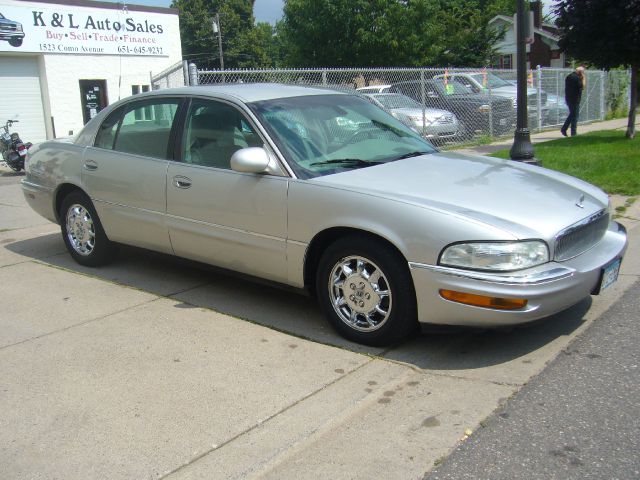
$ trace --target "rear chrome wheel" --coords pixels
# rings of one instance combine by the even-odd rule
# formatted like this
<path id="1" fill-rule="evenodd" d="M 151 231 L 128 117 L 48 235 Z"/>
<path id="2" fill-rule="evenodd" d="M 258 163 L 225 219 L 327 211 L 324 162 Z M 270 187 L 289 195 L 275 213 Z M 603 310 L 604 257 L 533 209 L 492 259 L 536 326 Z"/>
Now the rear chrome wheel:
<path id="1" fill-rule="evenodd" d="M 406 260 L 385 242 L 364 234 L 354 234 L 338 240 L 328 247 L 321 256 L 316 273 L 316 294 L 321 307 L 333 327 L 347 339 L 369 345 L 386 345 L 402 339 L 417 327 L 415 293 Z"/>
<path id="2" fill-rule="evenodd" d="M 74 204 L 68 209 L 66 217 L 66 231 L 67 237 L 71 246 L 79 255 L 86 256 L 90 255 L 93 251 L 95 246 L 95 228 L 93 220 L 88 210 L 83 206 L 79 204 Z"/>
<path id="3" fill-rule="evenodd" d="M 67 249 L 76 262 L 82 265 L 94 267 L 108 263 L 113 258 L 116 248 L 106 235 L 91 200 L 83 192 L 75 191 L 68 194 L 62 202 L 59 213 L 62 235 Z"/>

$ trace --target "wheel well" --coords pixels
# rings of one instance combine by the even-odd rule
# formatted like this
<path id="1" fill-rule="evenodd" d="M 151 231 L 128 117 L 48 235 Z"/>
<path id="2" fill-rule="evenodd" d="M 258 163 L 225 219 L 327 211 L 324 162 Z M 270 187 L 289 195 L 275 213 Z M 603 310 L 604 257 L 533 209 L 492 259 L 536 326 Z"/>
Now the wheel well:
<path id="1" fill-rule="evenodd" d="M 313 296 L 315 293 L 315 278 L 320 258 L 327 247 L 340 238 L 351 235 L 364 235 L 385 244 L 401 258 L 405 260 L 404 255 L 395 245 L 385 238 L 373 233 L 355 228 L 343 227 L 330 228 L 318 233 L 312 240 L 306 254 L 304 266 L 304 281 L 305 287 Z"/>
<path id="2" fill-rule="evenodd" d="M 55 216 L 59 223 L 60 219 L 60 215 L 59 214 L 62 203 L 65 197 L 72 192 L 76 191 L 80 192 L 84 194 L 85 192 L 79 187 L 75 185 L 71 184 L 62 184 L 58 189 L 56 193 L 55 204 Z"/>

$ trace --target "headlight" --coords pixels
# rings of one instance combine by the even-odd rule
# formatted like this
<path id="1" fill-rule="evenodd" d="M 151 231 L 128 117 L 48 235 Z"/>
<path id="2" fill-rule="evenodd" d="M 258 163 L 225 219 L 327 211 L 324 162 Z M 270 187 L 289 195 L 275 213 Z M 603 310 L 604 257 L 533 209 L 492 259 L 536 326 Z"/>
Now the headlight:
<path id="1" fill-rule="evenodd" d="M 545 263 L 549 261 L 549 255 L 548 248 L 545 242 L 533 240 L 532 241 L 510 242 L 479 242 L 455 244 L 445 248 L 440 257 L 440 265 L 468 269 L 488 271 L 510 271 L 524 269 Z"/>
<path id="2" fill-rule="evenodd" d="M 491 112 L 491 106 L 487 104 L 485 104 L 478 107 L 478 111 L 484 113 L 488 113 L 490 110 Z"/>
<path id="3" fill-rule="evenodd" d="M 23 30 L 23 28 L 21 24 L 17 24 L 19 25 L 16 25 L 16 31 L 22 32 Z"/>

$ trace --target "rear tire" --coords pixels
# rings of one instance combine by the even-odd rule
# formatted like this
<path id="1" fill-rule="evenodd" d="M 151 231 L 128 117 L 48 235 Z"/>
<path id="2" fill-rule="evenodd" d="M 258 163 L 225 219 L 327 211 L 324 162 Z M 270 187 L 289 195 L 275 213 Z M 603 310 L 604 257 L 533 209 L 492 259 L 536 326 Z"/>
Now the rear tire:
<path id="1" fill-rule="evenodd" d="M 59 213 L 62 235 L 67 249 L 75 261 L 83 266 L 95 267 L 109 263 L 115 255 L 116 247 L 106 236 L 96 211 L 90 199 L 83 192 L 75 191 L 68 194 L 63 200 Z"/>
<path id="2" fill-rule="evenodd" d="M 413 284 L 408 269 L 406 260 L 382 241 L 363 235 L 352 235 L 338 240 L 327 248 L 320 258 L 316 276 L 316 291 L 318 300 L 323 311 L 334 328 L 344 337 L 355 342 L 375 346 L 384 346 L 400 341 L 417 328 L 416 302 Z"/>

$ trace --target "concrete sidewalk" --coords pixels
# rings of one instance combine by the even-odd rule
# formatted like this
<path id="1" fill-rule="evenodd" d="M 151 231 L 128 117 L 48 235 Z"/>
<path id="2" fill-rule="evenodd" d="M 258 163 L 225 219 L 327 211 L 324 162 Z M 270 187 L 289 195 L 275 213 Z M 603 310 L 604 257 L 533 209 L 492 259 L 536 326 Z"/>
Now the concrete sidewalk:
<path id="1" fill-rule="evenodd" d="M 495 152 L 499 150 L 508 149 L 513 145 L 513 135 L 511 137 L 484 145 L 472 146 L 452 149 L 460 153 L 487 155 Z M 599 122 L 586 123 L 578 125 L 578 135 L 595 131 L 610 130 L 619 130 L 626 131 L 628 119 L 616 119 Z M 533 144 L 535 144 L 557 139 L 564 138 L 560 131 L 560 126 L 551 130 L 545 131 L 538 133 L 532 131 L 530 137 Z M 640 115 L 636 119 L 636 130 L 640 130 Z"/>
<path id="2" fill-rule="evenodd" d="M 217 479 L 224 478 L 297 479 L 400 479 L 419 478 L 509 397 L 514 394 L 614 302 L 640 275 L 640 212 L 640 203 L 631 205 L 626 223 L 631 243 L 618 281 L 607 291 L 541 323 L 509 332 L 464 331 L 457 333 L 419 335 L 400 346 L 384 350 L 352 344 L 335 335 L 310 299 L 165 256 L 126 248 L 114 264 L 100 269 L 86 269 L 75 264 L 65 251 L 58 227 L 33 214 L 23 201 L 17 178 L 0 185 L 0 282 L 3 286 L 4 305 L 0 314 L 0 462 L 3 479 Z"/>

